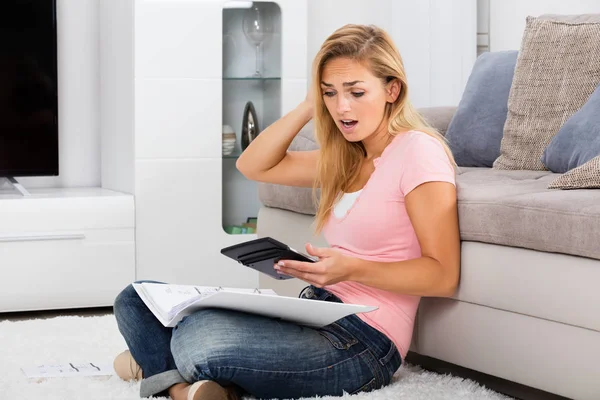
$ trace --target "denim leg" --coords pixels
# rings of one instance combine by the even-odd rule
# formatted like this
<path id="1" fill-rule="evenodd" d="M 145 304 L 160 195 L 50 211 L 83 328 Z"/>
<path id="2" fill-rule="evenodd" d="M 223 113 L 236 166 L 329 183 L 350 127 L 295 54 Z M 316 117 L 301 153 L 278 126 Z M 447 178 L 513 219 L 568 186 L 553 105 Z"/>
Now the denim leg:
<path id="1" fill-rule="evenodd" d="M 123 336 L 132 355 L 143 370 L 143 379 L 141 383 L 140 396 L 144 397 L 169 395 L 164 391 L 176 383 L 186 382 L 178 371 L 170 349 L 170 345 L 172 334 L 172 328 L 166 328 L 160 323 L 139 297 L 132 285 L 128 285 L 117 297 L 114 304 L 114 312 L 119 330 Z"/>
<path id="2" fill-rule="evenodd" d="M 379 358 L 379 363 L 386 369 L 390 379 L 400 367 L 402 363 L 401 355 L 395 345 L 386 335 L 367 324 L 356 315 L 350 315 L 335 322 L 348 331 L 356 338 L 372 350 Z M 317 288 L 310 284 L 302 290 L 299 297 L 308 299 L 344 303 L 340 299 L 324 288 Z"/>
<path id="3" fill-rule="evenodd" d="M 295 398 L 332 395 L 339 396 L 348 393 L 368 392 L 388 384 L 391 380 L 390 368 L 382 364 L 389 362 L 399 363 L 399 357 L 388 357 L 377 349 L 367 346 L 338 322 L 319 329 L 313 329 L 288 322 L 230 310 L 204 309 L 186 317 L 173 331 L 171 350 L 180 373 L 187 381 L 212 380 L 224 385 L 235 385 L 251 395 L 261 398 Z M 386 348 L 386 354 L 394 345 L 377 332 L 374 336 L 382 345 L 377 348 Z M 371 328 L 367 332 L 376 332 Z"/>

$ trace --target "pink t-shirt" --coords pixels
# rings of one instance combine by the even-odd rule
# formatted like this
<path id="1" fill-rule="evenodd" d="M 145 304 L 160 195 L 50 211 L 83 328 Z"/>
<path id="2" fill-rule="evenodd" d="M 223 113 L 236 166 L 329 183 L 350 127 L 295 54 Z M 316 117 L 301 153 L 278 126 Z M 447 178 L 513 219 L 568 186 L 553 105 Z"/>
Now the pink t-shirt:
<path id="1" fill-rule="evenodd" d="M 438 140 L 420 131 L 410 131 L 395 137 L 385 149 L 380 157 L 374 160 L 375 169 L 356 200 L 345 215 L 340 218 L 332 214 L 323 229 L 323 234 L 329 245 L 347 255 L 367 260 L 381 262 L 393 262 L 421 257 L 421 249 L 404 203 L 404 197 L 420 184 L 432 181 L 443 181 L 455 184 L 455 171 L 443 147 Z M 368 305 L 377 305 L 380 309 L 367 313 L 360 313 L 356 316 L 383 333 L 394 342 L 402 357 L 406 357 L 411 341 L 415 317 L 420 298 L 416 296 L 397 294 L 354 282 L 347 281 L 324 287 L 345 302 Z"/>

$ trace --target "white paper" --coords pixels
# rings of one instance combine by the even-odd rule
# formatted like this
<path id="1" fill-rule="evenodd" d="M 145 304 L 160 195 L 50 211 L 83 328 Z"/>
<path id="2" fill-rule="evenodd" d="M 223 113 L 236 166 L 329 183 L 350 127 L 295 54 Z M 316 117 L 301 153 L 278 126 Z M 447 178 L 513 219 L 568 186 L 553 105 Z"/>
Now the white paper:
<path id="1" fill-rule="evenodd" d="M 146 283 L 138 284 L 134 282 L 133 286 L 142 300 L 165 327 L 174 327 L 185 317 L 203 308 L 222 308 L 257 314 L 289 321 L 312 327 L 322 327 L 348 315 L 376 310 L 377 306 L 360 305 L 304 299 L 292 297 L 278 296 L 274 291 L 267 289 L 258 291 L 254 289 L 210 288 L 196 286 L 187 287 L 174 285 L 172 290 L 167 290 L 169 285 Z M 188 299 L 178 306 L 172 307 L 173 298 L 180 297 Z M 171 307 L 169 312 L 162 311 Z M 196 291 L 195 297 L 192 291 Z"/>
<path id="2" fill-rule="evenodd" d="M 22 368 L 23 373 L 29 378 L 43 378 L 64 377 L 87 376 L 106 376 L 115 374 L 112 364 L 103 364 L 88 362 L 90 363 L 74 363 L 52 364 L 48 364 Z"/>
<path id="3" fill-rule="evenodd" d="M 205 288 L 188 285 L 175 285 L 155 284 L 143 283 L 142 285 L 145 290 L 153 301 L 156 307 L 160 309 L 163 314 L 166 315 L 174 308 L 181 304 L 187 304 L 195 299 L 207 297 L 217 292 L 217 288 Z"/>

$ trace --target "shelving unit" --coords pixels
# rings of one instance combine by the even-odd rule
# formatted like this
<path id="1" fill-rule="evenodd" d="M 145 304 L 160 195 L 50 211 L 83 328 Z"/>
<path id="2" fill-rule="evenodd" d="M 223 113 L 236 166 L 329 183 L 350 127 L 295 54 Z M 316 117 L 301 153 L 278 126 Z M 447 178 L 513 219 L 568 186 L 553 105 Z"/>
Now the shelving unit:
<path id="1" fill-rule="evenodd" d="M 242 146 L 243 114 L 247 102 L 252 102 L 255 108 L 259 132 L 281 117 L 281 9 L 276 2 L 254 2 L 250 8 L 223 8 L 223 67 L 222 90 L 222 123 L 233 128 L 236 133 L 236 143 L 233 153 L 223 155 L 222 168 L 222 194 L 223 198 L 222 217 L 222 225 L 225 232 L 229 234 L 255 233 L 255 226 L 253 222 L 256 218 L 260 207 L 257 184 L 244 178 L 235 167 L 235 162 L 243 150 Z M 260 45 L 261 53 L 257 54 L 255 45 L 244 32 L 244 18 L 255 17 L 257 8 L 261 19 L 251 25 L 258 31 L 267 30 Z M 261 75 L 256 76 L 257 69 Z"/>
<path id="2" fill-rule="evenodd" d="M 110 186 L 123 192 L 127 183 L 135 197 L 135 217 L 136 279 L 149 279 L 166 282 L 237 287 L 257 287 L 259 273 L 221 255 L 221 248 L 255 238 L 256 234 L 238 235 L 225 233 L 224 220 L 241 223 L 256 215 L 259 205 L 257 184 L 244 178 L 235 168 L 236 154 L 222 156 L 222 127 L 224 123 L 233 127 L 239 138 L 244 104 L 249 100 L 255 101 L 260 127 L 264 127 L 294 107 L 306 96 L 307 5 L 305 0 L 275 0 L 269 5 L 278 11 L 278 31 L 265 46 L 265 79 L 248 79 L 255 71 L 255 50 L 244 36 L 241 24 L 244 8 L 232 9 L 231 4 L 239 7 L 253 3 L 244 1 L 210 0 L 178 1 L 166 0 L 102 1 L 100 23 L 103 35 L 100 43 L 103 62 L 101 70 L 104 112 L 102 126 L 107 158 L 111 149 L 118 149 L 119 158 L 112 156 L 116 167 L 103 174 L 103 181 L 115 183 Z M 131 173 L 126 182 L 123 171 Z"/>

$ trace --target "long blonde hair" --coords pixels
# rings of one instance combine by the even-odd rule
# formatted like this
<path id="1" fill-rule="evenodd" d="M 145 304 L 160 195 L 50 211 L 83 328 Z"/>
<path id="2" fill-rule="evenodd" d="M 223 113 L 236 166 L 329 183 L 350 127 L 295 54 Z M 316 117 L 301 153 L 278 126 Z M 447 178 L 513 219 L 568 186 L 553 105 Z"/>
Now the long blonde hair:
<path id="1" fill-rule="evenodd" d="M 342 135 L 324 104 L 320 84 L 325 64 L 334 58 L 343 57 L 369 66 L 372 74 L 381 79 L 385 85 L 397 78 L 401 86 L 399 95 L 395 102 L 386 104 L 385 115 L 388 121 L 387 131 L 392 135 L 411 130 L 418 130 L 430 135 L 441 142 L 452 163 L 454 159 L 444 137 L 424 120 L 409 101 L 407 81 L 402 59 L 392 40 L 386 32 L 374 26 L 348 24 L 338 29 L 325 40 L 314 60 L 312 88 L 314 94 L 315 108 L 314 123 L 316 140 L 320 148 L 317 177 L 313 191 L 313 198 L 318 204 L 315 220 L 316 232 L 321 231 L 335 204 L 360 173 L 360 168 L 366 155 L 365 146 L 360 142 L 349 142 Z M 320 188 L 320 200 L 317 202 L 317 192 Z"/>

